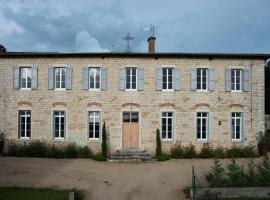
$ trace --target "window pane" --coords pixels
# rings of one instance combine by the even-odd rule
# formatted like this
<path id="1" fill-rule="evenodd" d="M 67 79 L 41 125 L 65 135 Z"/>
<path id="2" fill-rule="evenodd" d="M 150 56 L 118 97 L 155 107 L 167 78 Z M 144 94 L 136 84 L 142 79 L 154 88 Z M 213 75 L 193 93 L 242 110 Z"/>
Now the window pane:
<path id="1" fill-rule="evenodd" d="M 137 112 L 133 112 L 132 114 L 131 112 L 131 122 L 138 122 L 138 120 L 139 116 Z"/>
<path id="2" fill-rule="evenodd" d="M 89 123 L 89 138 L 93 138 L 93 137 L 94 133 L 93 135 L 94 131 L 94 128 L 93 123 Z"/>
<path id="3" fill-rule="evenodd" d="M 95 138 L 99 138 L 99 123 L 95 123 Z"/>
<path id="4" fill-rule="evenodd" d="M 123 122 L 130 122 L 130 113 L 125 113 L 124 111 L 123 116 Z"/>

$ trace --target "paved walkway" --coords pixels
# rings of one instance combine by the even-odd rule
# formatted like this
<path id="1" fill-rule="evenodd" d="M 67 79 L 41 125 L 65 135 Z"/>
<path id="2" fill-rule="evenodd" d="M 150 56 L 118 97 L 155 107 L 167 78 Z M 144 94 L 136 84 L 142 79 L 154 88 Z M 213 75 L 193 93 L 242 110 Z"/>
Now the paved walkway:
<path id="1" fill-rule="evenodd" d="M 10 185 L 33 187 L 77 188 L 85 191 L 86 199 L 95 200 L 160 200 L 176 200 L 185 199 L 182 189 L 191 184 L 191 173 L 192 165 L 194 165 L 199 177 L 203 178 L 204 174 L 208 171 L 213 164 L 212 159 L 176 160 L 172 160 L 164 162 L 140 163 L 119 163 L 99 162 L 88 159 L 54 159 L 24 158 L 0 157 L 0 185 Z M 242 159 L 238 162 L 247 162 L 247 159 Z M 225 164 L 230 160 L 221 160 Z"/>

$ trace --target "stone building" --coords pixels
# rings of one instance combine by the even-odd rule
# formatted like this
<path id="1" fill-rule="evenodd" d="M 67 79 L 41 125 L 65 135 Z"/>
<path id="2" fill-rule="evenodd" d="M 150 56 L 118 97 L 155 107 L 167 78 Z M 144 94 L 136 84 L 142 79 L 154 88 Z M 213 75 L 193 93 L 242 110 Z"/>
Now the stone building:
<path id="1" fill-rule="evenodd" d="M 149 38 L 149 53 L 60 53 L 10 52 L 0 54 L 0 83 L 1 87 L 0 98 L 0 121 L 1 129 L 6 131 L 8 138 L 16 141 L 35 140 L 44 140 L 50 143 L 75 143 L 79 145 L 87 145 L 96 152 L 100 149 L 102 123 L 106 122 L 108 133 L 108 142 L 111 153 L 118 149 L 144 149 L 154 155 L 156 143 L 156 129 L 160 129 L 163 149 L 168 151 L 172 145 L 179 141 L 184 145 L 193 144 L 199 148 L 205 143 L 227 147 L 233 144 L 246 145 L 256 142 L 256 133 L 265 129 L 264 96 L 264 74 L 265 62 L 270 55 L 262 54 L 174 53 L 154 53 L 154 38 Z"/>

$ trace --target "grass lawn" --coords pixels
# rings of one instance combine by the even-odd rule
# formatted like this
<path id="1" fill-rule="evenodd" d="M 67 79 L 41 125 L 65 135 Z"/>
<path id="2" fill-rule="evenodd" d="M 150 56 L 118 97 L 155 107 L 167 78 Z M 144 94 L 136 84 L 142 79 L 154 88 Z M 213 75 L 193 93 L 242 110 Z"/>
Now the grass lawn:
<path id="1" fill-rule="evenodd" d="M 75 200 L 83 200 L 83 194 L 81 191 L 75 190 L 62 190 L 46 188 L 35 188 L 15 187 L 0 187 L 0 199 L 7 200 L 57 200 L 68 200 L 70 191 L 74 191 L 75 193 Z"/>

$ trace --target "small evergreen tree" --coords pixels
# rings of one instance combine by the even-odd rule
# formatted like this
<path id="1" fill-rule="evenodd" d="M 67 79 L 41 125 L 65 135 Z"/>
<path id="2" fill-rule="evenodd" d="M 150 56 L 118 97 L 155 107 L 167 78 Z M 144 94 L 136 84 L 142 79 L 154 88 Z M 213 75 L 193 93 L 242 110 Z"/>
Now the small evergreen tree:
<path id="1" fill-rule="evenodd" d="M 229 163 L 227 167 L 228 171 L 227 174 L 228 180 L 227 178 L 226 185 L 229 187 L 235 187 L 242 186 L 243 184 L 243 172 L 241 167 L 237 165 L 235 159 L 231 159 L 231 163 Z"/>
<path id="2" fill-rule="evenodd" d="M 258 177 L 260 186 L 270 186 L 270 161 L 268 156 L 267 155 L 263 158 L 263 162 L 259 165 L 257 167 L 258 173 Z"/>
<path id="3" fill-rule="evenodd" d="M 211 170 L 205 177 L 208 182 L 210 187 L 220 187 L 224 186 L 224 178 L 225 170 L 222 166 L 219 160 L 217 159 L 215 159 L 214 161 L 214 165 L 215 166 L 211 167 Z"/>
<path id="4" fill-rule="evenodd" d="M 160 136 L 160 132 L 159 129 L 156 129 L 156 157 L 158 157 L 162 155 L 161 142 Z"/>
<path id="5" fill-rule="evenodd" d="M 102 154 L 105 160 L 106 160 L 107 156 L 107 139 L 106 126 L 104 121 L 102 131 L 102 145 L 101 143 L 102 150 Z"/>
<path id="6" fill-rule="evenodd" d="M 252 186 L 256 186 L 258 181 L 257 174 L 254 162 L 251 158 L 248 164 L 248 170 L 246 176 L 246 182 L 247 186 L 252 187 Z"/>

